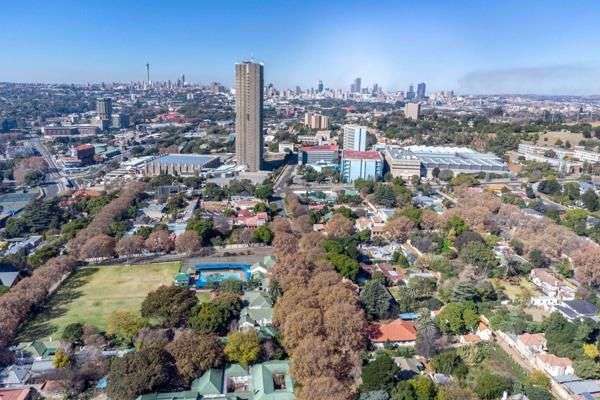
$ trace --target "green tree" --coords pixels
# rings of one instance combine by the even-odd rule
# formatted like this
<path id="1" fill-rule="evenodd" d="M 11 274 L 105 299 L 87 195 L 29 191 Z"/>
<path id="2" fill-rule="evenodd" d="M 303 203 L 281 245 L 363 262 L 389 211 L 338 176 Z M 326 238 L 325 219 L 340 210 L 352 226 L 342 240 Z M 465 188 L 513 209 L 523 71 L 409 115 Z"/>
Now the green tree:
<path id="1" fill-rule="evenodd" d="M 150 318 L 158 320 L 160 324 L 166 327 L 178 327 L 185 326 L 193 308 L 197 305 L 198 300 L 194 292 L 185 287 L 163 285 L 148 294 L 141 305 L 141 315 L 145 318 Z"/>
<path id="2" fill-rule="evenodd" d="M 411 380 L 411 385 L 413 386 L 417 400 L 434 400 L 437 392 L 436 387 L 433 381 L 429 377 L 422 375 L 420 375 Z"/>
<path id="3" fill-rule="evenodd" d="M 381 390 L 390 391 L 393 387 L 396 379 L 396 375 L 400 372 L 400 370 L 391 357 L 386 353 L 379 353 L 375 359 L 362 367 L 362 378 L 361 391 L 372 391 Z"/>
<path id="4" fill-rule="evenodd" d="M 600 363 L 590 359 L 581 359 L 577 360 L 573 363 L 573 367 L 577 376 L 584 379 L 600 379 Z"/>
<path id="5" fill-rule="evenodd" d="M 272 232 L 267 225 L 263 225 L 255 229 L 253 235 L 254 235 L 254 239 L 258 241 L 266 244 L 270 244 L 273 238 L 273 234 Z"/>
<path id="6" fill-rule="evenodd" d="M 70 343 L 76 344 L 80 344 L 82 339 L 83 331 L 83 325 L 80 323 L 71 323 L 66 326 L 62 332 L 61 339 Z"/>
<path id="7" fill-rule="evenodd" d="M 396 386 L 391 392 L 391 400 L 417 400 L 416 394 L 413 387 L 409 381 L 400 381 Z"/>
<path id="8" fill-rule="evenodd" d="M 253 364 L 259 357 L 261 351 L 260 340 L 255 330 L 251 330 L 247 331 L 237 331 L 228 335 L 224 351 L 227 357 L 230 361 L 239 363 L 243 366 L 247 366 Z"/>
<path id="9" fill-rule="evenodd" d="M 373 195 L 374 201 L 379 205 L 386 207 L 391 208 L 396 206 L 396 195 L 394 191 L 391 186 L 383 184 L 378 184 Z"/>
<path id="10" fill-rule="evenodd" d="M 56 368 L 67 368 L 71 365 L 72 361 L 73 361 L 71 356 L 64 350 L 62 349 L 58 349 L 53 358 L 53 366 Z"/>
<path id="11" fill-rule="evenodd" d="M 142 319 L 132 312 L 121 310 L 117 310 L 110 314 L 107 320 L 107 333 L 110 335 L 114 335 L 117 339 L 123 343 L 130 343 L 134 337 L 144 325 Z"/>
<path id="12" fill-rule="evenodd" d="M 359 265 L 357 261 L 350 257 L 344 254 L 328 254 L 327 258 L 334 266 L 337 272 L 343 276 L 349 279 L 354 280 L 359 270 Z"/>
<path id="13" fill-rule="evenodd" d="M 195 215 L 194 217 L 189 220 L 186 229 L 187 230 L 195 231 L 198 235 L 199 239 L 201 243 L 206 244 L 214 234 L 213 230 L 214 228 L 214 224 L 212 220 L 206 219 L 199 215 Z"/>
<path id="14" fill-rule="evenodd" d="M 273 194 L 273 188 L 272 184 L 269 183 L 265 183 L 260 185 L 256 186 L 254 193 L 254 196 L 260 199 L 264 200 L 268 200 Z"/>
<path id="15" fill-rule="evenodd" d="M 494 253 L 486 244 L 479 242 L 468 242 L 463 248 L 460 253 L 461 258 L 466 262 L 474 265 L 489 273 L 500 264 Z"/>
<path id="16" fill-rule="evenodd" d="M 474 392 L 483 400 L 492 400 L 500 398 L 504 391 L 509 391 L 512 387 L 511 381 L 503 376 L 485 371 L 475 377 L 475 381 Z"/>
<path id="17" fill-rule="evenodd" d="M 360 298 L 365 310 L 370 318 L 377 319 L 386 319 L 398 315 L 398 307 L 394 299 L 384 285 L 378 281 L 374 280 L 368 280 L 365 284 L 360 294 Z"/>
<path id="18" fill-rule="evenodd" d="M 593 189 L 587 189 L 581 197 L 581 199 L 585 207 L 590 211 L 597 211 L 600 207 L 600 202 L 597 195 Z"/>

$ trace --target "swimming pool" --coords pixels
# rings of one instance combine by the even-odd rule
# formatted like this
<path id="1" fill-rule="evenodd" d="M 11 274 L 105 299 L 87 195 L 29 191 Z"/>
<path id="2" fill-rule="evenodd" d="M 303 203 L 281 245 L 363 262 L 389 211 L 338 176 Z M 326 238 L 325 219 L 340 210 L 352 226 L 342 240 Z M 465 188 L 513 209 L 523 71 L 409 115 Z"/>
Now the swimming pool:
<path id="1" fill-rule="evenodd" d="M 197 288 L 202 289 L 213 283 L 219 283 L 223 281 L 231 279 L 243 281 L 248 281 L 251 276 L 251 264 L 247 263 L 200 263 L 195 266 L 196 272 L 196 280 L 195 284 Z"/>

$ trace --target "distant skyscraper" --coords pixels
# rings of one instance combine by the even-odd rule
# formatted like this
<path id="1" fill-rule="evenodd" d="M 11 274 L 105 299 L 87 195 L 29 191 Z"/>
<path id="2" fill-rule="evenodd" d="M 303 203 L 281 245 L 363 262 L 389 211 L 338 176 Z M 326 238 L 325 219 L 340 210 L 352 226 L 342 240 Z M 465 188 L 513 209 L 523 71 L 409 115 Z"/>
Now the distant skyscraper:
<path id="1" fill-rule="evenodd" d="M 426 84 L 422 82 L 417 85 L 417 99 L 424 99 L 426 95 Z"/>
<path id="2" fill-rule="evenodd" d="M 96 105 L 96 109 L 98 116 L 100 120 L 105 121 L 111 120 L 112 116 L 112 99 L 107 97 L 105 98 L 101 98 L 97 99 Z"/>
<path id="3" fill-rule="evenodd" d="M 360 77 L 356 77 L 351 87 L 351 92 L 354 93 L 360 93 L 361 91 L 361 79 Z"/>
<path id="4" fill-rule="evenodd" d="M 410 100 L 415 99 L 415 95 L 414 86 L 412 85 L 410 85 L 408 90 L 406 94 L 406 99 Z"/>
<path id="5" fill-rule="evenodd" d="M 149 86 L 151 82 L 150 79 L 150 64 L 148 63 L 146 63 L 146 69 L 147 79 L 147 83 Z"/>
<path id="6" fill-rule="evenodd" d="M 264 78 L 263 65 L 249 61 L 245 61 L 235 65 L 236 75 L 235 79 L 236 97 L 235 107 L 236 111 L 236 157 L 239 164 L 247 166 L 247 171 L 251 172 L 255 172 L 260 170 L 262 166 L 263 144 L 263 98 Z"/>
<path id="7" fill-rule="evenodd" d="M 367 128 L 363 126 L 351 125 L 345 125 L 343 128 L 344 137 L 343 135 L 343 149 L 347 150 L 364 151 L 366 150 Z"/>
<path id="8" fill-rule="evenodd" d="M 376 83 L 373 85 L 372 94 L 375 95 L 379 94 L 380 90 L 379 85 Z"/>
<path id="9" fill-rule="evenodd" d="M 319 93 L 323 92 L 324 86 L 322 81 L 320 80 L 319 79 L 318 86 L 318 91 Z"/>

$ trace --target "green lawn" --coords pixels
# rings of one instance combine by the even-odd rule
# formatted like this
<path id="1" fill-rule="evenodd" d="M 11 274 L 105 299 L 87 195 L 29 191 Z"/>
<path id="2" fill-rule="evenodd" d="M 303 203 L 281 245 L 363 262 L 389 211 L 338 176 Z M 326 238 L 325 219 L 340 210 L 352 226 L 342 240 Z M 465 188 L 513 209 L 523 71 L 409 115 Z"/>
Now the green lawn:
<path id="1" fill-rule="evenodd" d="M 173 277 L 179 270 L 180 262 L 150 264 L 126 266 L 122 265 L 97 268 L 90 268 L 79 270 L 66 280 L 56 293 L 52 296 L 42 311 L 38 314 L 22 328 L 19 337 L 20 341 L 51 336 L 57 337 L 68 323 L 79 322 L 94 325 L 103 331 L 106 327 L 106 317 L 115 310 L 125 310 L 138 312 L 141 304 L 147 293 L 164 284 L 171 284 Z"/>

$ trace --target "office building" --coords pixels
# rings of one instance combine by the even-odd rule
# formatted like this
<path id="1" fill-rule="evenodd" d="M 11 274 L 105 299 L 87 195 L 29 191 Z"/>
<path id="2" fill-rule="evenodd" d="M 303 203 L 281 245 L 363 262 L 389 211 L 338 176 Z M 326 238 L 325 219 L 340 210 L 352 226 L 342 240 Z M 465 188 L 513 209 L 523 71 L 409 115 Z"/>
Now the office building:
<path id="1" fill-rule="evenodd" d="M 339 160 L 339 151 L 337 145 L 323 145 L 321 146 L 307 146 L 302 148 L 301 152 L 301 156 L 299 158 L 299 163 L 307 165 L 328 164 L 337 164 Z"/>
<path id="2" fill-rule="evenodd" d="M 308 127 L 312 129 L 321 130 L 325 130 L 329 129 L 329 117 L 320 114 L 307 112 L 304 118 L 304 124 Z"/>
<path id="3" fill-rule="evenodd" d="M 79 160 L 80 165 L 89 165 L 94 163 L 95 149 L 94 145 L 88 144 L 82 144 L 77 146 L 76 146 L 71 149 L 71 156 Z"/>
<path id="4" fill-rule="evenodd" d="M 361 93 L 361 78 L 357 76 L 351 86 L 351 93 Z"/>
<path id="5" fill-rule="evenodd" d="M 417 99 L 424 99 L 426 96 L 426 84 L 422 82 L 417 85 Z"/>
<path id="6" fill-rule="evenodd" d="M 405 118 L 411 119 L 414 120 L 418 120 L 420 117 L 421 106 L 420 103 L 406 103 L 404 109 Z"/>
<path id="7" fill-rule="evenodd" d="M 408 90 L 406 94 L 406 99 L 411 100 L 415 99 L 416 95 L 414 90 L 414 86 L 412 85 L 410 85 Z"/>
<path id="8" fill-rule="evenodd" d="M 217 156 L 194 154 L 169 154 L 154 159 L 146 163 L 144 167 L 144 175 L 149 176 L 155 176 L 165 174 L 187 176 L 198 176 L 202 172 L 211 169 L 217 168 L 220 164 L 220 158 Z"/>
<path id="9" fill-rule="evenodd" d="M 109 126 L 112 119 L 112 98 L 98 98 L 96 104 L 96 110 L 100 121 L 108 121 Z"/>
<path id="10" fill-rule="evenodd" d="M 343 149 L 345 150 L 366 151 L 367 131 L 367 127 L 354 125 L 345 125 L 343 128 Z"/>
<path id="11" fill-rule="evenodd" d="M 263 65 L 258 63 L 248 61 L 244 61 L 235 65 L 236 73 L 235 81 L 236 97 L 236 119 L 235 123 L 236 135 L 236 156 L 237 160 L 240 165 L 246 166 L 248 172 L 255 172 L 261 170 L 263 155 L 263 96 L 264 78 Z"/>
<path id="12" fill-rule="evenodd" d="M 375 180 L 380 180 L 383 176 L 383 159 L 381 155 L 378 151 L 365 151 L 343 150 L 340 166 L 340 174 L 343 182 L 352 182 L 358 179 Z"/>
<path id="13" fill-rule="evenodd" d="M 397 147 L 387 146 L 385 150 L 385 160 L 393 177 L 409 178 L 415 175 L 425 177 L 431 177 L 434 169 L 449 170 L 455 174 L 464 173 L 470 173 L 475 174 L 481 172 L 502 174 L 509 172 L 506 163 L 496 155 L 489 153 L 481 153 L 465 147 L 423 146 L 416 146 Z"/>
<path id="14" fill-rule="evenodd" d="M 317 90 L 319 93 L 323 92 L 324 88 L 323 82 L 320 80 L 319 79 Z"/>

